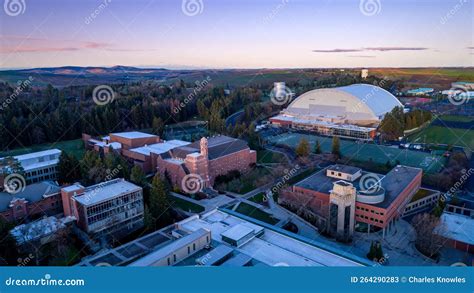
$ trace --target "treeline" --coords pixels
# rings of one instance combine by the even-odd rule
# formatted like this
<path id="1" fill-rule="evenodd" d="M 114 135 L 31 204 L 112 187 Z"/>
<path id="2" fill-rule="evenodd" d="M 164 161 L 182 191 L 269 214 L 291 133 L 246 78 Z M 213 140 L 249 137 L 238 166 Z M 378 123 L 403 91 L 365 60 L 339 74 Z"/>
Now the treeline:
<path id="1" fill-rule="evenodd" d="M 427 122 L 431 121 L 432 117 L 432 113 L 428 111 L 416 109 L 404 114 L 403 107 L 395 107 L 391 112 L 386 114 L 381 122 L 379 129 L 381 133 L 382 139 L 387 140 L 398 140 L 399 137 L 403 137 L 404 131 L 413 129 L 418 127 L 422 125 Z"/>

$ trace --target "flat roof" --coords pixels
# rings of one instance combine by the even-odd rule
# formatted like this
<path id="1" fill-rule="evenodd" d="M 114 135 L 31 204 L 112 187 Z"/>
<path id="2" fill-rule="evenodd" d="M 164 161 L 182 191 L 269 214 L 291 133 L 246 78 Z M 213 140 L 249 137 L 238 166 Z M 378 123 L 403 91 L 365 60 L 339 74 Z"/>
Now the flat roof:
<path id="1" fill-rule="evenodd" d="M 361 178 L 365 175 L 371 175 L 379 177 L 382 186 L 381 187 L 385 189 L 385 200 L 376 204 L 369 204 L 381 208 L 388 208 L 391 204 L 400 194 L 414 179 L 422 170 L 418 168 L 403 166 L 395 166 L 390 172 L 385 175 L 370 172 L 362 171 L 362 176 L 356 180 L 350 183 L 358 190 L 360 189 L 359 184 Z M 296 187 L 307 189 L 325 194 L 329 194 L 332 189 L 335 182 L 342 179 L 327 177 L 326 172 L 329 168 L 329 166 L 295 184 Z"/>
<path id="2" fill-rule="evenodd" d="M 237 224 L 228 230 L 222 233 L 221 235 L 228 238 L 233 240 L 238 241 L 243 238 L 250 234 L 254 234 L 254 229 L 244 224 Z"/>
<path id="3" fill-rule="evenodd" d="M 204 228 L 210 230 L 211 234 L 212 240 L 222 244 L 222 234 L 236 225 L 243 224 L 250 226 L 254 225 L 265 230 L 262 236 L 255 237 L 240 247 L 234 247 L 234 252 L 244 253 L 259 262 L 272 266 L 276 266 L 283 263 L 289 266 L 362 266 L 362 264 L 324 249 L 305 243 L 295 238 L 290 237 L 259 225 L 253 224 L 245 220 L 219 210 L 213 210 L 199 217 L 197 216 L 186 219 L 175 224 L 181 229 L 187 230 L 192 232 Z"/>
<path id="4" fill-rule="evenodd" d="M 138 267 L 146 266 L 150 266 L 157 261 L 169 255 L 179 249 L 188 245 L 210 233 L 207 229 L 198 229 L 192 233 L 188 235 L 178 239 L 163 247 L 149 254 L 130 264 L 129 266 L 140 266 Z"/>
<path id="5" fill-rule="evenodd" d="M 160 143 L 153 144 L 131 149 L 131 151 L 143 154 L 147 156 L 151 153 L 160 154 L 167 152 L 173 148 L 185 146 L 190 144 L 190 142 L 179 140 L 171 140 Z"/>
<path id="6" fill-rule="evenodd" d="M 248 264 L 252 259 L 251 257 L 243 253 L 238 253 L 231 258 L 223 263 L 222 264 L 221 266 L 238 267 L 244 266 Z"/>
<path id="7" fill-rule="evenodd" d="M 14 158 L 20 161 L 35 158 L 46 156 L 50 155 L 61 154 L 61 150 L 57 149 L 51 149 L 42 151 L 15 156 L 14 157 Z"/>
<path id="8" fill-rule="evenodd" d="M 443 213 L 440 218 L 441 220 L 442 226 L 438 226 L 437 233 L 442 236 L 451 239 L 468 244 L 474 245 L 474 233 L 473 235 L 474 227 L 474 219 L 463 215 L 452 213 Z"/>
<path id="9" fill-rule="evenodd" d="M 196 260 L 196 261 L 199 265 L 206 266 L 212 266 L 230 254 L 234 251 L 234 249 L 228 246 L 221 244 L 214 248 L 209 252 L 203 256 Z"/>
<path id="10" fill-rule="evenodd" d="M 85 188 L 84 193 L 76 196 L 73 198 L 80 203 L 87 206 L 95 204 L 103 201 L 109 199 L 113 198 L 120 194 L 131 192 L 142 188 L 134 184 L 123 179 L 120 178 L 105 182 L 94 185 Z"/>
<path id="11" fill-rule="evenodd" d="M 345 165 L 337 164 L 329 166 L 326 168 L 330 171 L 336 171 L 344 173 L 353 175 L 360 171 L 362 171 L 362 169 L 357 167 Z"/>
<path id="12" fill-rule="evenodd" d="M 111 135 L 117 136 L 129 139 L 144 138 L 156 137 L 158 136 L 142 132 L 135 131 L 131 131 L 129 132 L 123 132 L 115 133 L 111 133 Z"/>

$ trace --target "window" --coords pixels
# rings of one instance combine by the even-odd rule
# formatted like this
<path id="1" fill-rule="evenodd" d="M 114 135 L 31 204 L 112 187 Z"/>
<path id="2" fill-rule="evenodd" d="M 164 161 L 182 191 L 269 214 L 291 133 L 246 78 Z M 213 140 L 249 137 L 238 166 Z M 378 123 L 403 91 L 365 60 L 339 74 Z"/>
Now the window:
<path id="1" fill-rule="evenodd" d="M 187 247 L 188 253 L 189 255 L 190 253 L 190 247 L 189 246 Z"/>
<path id="2" fill-rule="evenodd" d="M 196 249 L 196 245 L 197 244 L 193 243 L 193 251 L 197 250 Z"/>
<path id="3" fill-rule="evenodd" d="M 176 254 L 174 254 L 173 257 L 174 262 L 176 262 Z"/>

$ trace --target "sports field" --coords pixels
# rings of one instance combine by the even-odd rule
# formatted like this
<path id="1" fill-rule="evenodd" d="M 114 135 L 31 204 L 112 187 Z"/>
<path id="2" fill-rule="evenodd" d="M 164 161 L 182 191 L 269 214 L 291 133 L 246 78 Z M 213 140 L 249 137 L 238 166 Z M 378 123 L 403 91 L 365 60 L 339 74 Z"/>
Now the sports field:
<path id="1" fill-rule="evenodd" d="M 82 159 L 85 151 L 82 139 L 74 139 L 76 140 L 60 141 L 55 143 L 51 143 L 31 146 L 23 148 L 19 148 L 8 151 L 4 151 L 0 152 L 0 157 L 15 156 L 33 152 L 36 152 L 46 150 L 53 148 L 56 148 L 66 152 L 71 155 L 73 155 L 78 159 Z"/>
<path id="2" fill-rule="evenodd" d="M 463 116 L 441 116 L 432 122 L 431 125 L 419 132 L 413 134 L 408 137 L 408 141 L 412 142 L 425 143 L 445 144 L 470 148 L 472 150 L 474 150 L 474 119 Z"/>
<path id="3" fill-rule="evenodd" d="M 365 143 L 358 143 L 354 141 L 346 140 L 341 140 L 341 152 L 343 156 L 358 161 L 371 161 L 375 163 L 384 164 L 389 160 L 393 164 L 397 161 L 404 165 L 421 168 L 428 172 L 438 172 L 444 165 L 447 160 L 443 157 L 438 155 L 422 152 L 405 149 L 400 149 L 397 147 L 378 145 Z M 294 133 L 285 133 L 269 138 L 269 140 L 278 144 L 284 144 L 289 146 L 295 148 L 303 137 L 307 139 L 311 145 L 311 150 L 313 150 L 317 139 L 320 143 L 323 152 L 330 152 L 332 145 L 332 138 L 306 134 Z"/>

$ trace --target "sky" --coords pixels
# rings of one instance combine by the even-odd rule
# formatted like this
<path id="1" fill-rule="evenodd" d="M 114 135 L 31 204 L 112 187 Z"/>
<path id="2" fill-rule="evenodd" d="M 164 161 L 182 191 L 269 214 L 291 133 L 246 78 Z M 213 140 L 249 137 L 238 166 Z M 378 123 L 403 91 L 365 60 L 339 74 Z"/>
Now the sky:
<path id="1" fill-rule="evenodd" d="M 473 16 L 474 0 L 242 0 L 4 0 L 3 9 L 0 13 L 0 69 L 69 66 L 109 66 L 120 65 L 144 67 L 185 68 L 267 68 L 388 67 L 463 66 L 474 66 L 474 20 Z"/>

